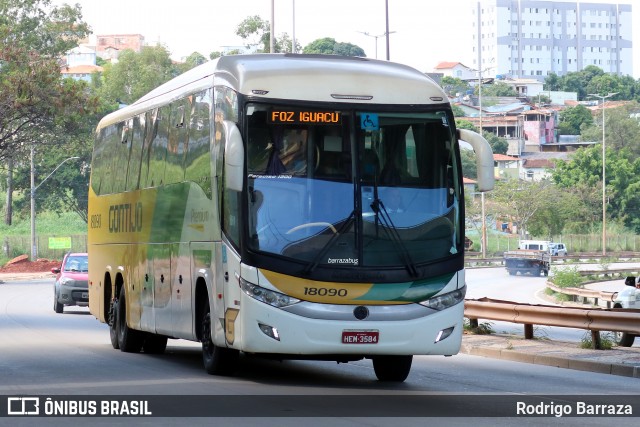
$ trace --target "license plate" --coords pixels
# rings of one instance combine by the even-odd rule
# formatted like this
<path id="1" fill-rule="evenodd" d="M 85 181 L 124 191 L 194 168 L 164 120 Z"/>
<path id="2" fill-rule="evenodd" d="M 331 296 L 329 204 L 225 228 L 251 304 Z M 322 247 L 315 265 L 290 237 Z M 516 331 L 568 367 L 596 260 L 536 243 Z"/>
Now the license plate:
<path id="1" fill-rule="evenodd" d="M 375 330 L 346 330 L 342 332 L 342 344 L 377 344 L 379 341 L 379 331 Z"/>

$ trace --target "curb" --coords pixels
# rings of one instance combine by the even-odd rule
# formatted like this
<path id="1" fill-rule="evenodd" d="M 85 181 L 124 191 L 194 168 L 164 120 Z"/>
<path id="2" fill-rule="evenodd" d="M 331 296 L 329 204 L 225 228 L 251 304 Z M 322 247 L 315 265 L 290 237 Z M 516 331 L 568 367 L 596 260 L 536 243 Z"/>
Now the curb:
<path id="1" fill-rule="evenodd" d="M 578 348 L 577 343 L 545 342 L 528 343 L 520 337 L 511 338 L 498 336 L 490 337 L 485 336 L 481 339 L 475 339 L 471 336 L 465 335 L 461 346 L 460 353 L 497 359 L 583 371 L 636 378 L 640 378 L 640 348 L 635 347 L 612 350 L 591 350 Z M 619 361 L 628 359 L 628 363 Z M 517 346 L 524 348 L 513 348 Z M 483 341 L 477 343 L 473 341 Z M 516 346 L 511 345 L 515 342 Z"/>
<path id="2" fill-rule="evenodd" d="M 4 273 L 0 274 L 0 284 L 7 283 L 14 281 L 26 280 L 35 279 L 49 278 L 54 279 L 55 275 L 50 272 L 42 272 L 38 273 Z"/>

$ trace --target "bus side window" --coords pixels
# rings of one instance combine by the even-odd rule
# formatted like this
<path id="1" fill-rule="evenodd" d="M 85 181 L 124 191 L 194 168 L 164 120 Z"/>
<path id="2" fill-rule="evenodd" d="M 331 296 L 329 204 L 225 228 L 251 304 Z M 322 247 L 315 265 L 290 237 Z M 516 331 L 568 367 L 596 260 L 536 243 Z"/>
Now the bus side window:
<path id="1" fill-rule="evenodd" d="M 127 176 L 127 191 L 134 191 L 140 189 L 140 177 L 141 167 L 142 149 L 144 136 L 145 114 L 142 114 L 133 118 L 133 128 L 131 146 L 129 157 Z"/>
<path id="2" fill-rule="evenodd" d="M 168 141 L 168 135 L 170 119 L 170 111 L 169 107 L 162 107 L 159 111 L 156 120 L 157 132 L 151 146 L 149 161 L 149 172 L 146 185 L 148 187 L 157 187 L 164 184 L 165 166 L 165 162 L 167 153 Z"/>
<path id="3" fill-rule="evenodd" d="M 91 186 L 94 192 L 98 195 L 100 195 L 102 190 L 101 187 L 103 181 L 104 169 L 104 150 L 108 128 L 101 128 L 98 134 L 95 142 L 91 170 L 92 168 L 91 182 Z"/>
<path id="4" fill-rule="evenodd" d="M 117 171 L 114 167 L 116 163 L 115 158 L 120 141 L 121 133 L 118 131 L 122 129 L 119 124 L 115 124 L 108 127 L 106 131 L 103 146 L 100 164 L 100 172 L 101 179 L 100 194 L 109 194 L 113 192 L 113 185 Z"/>
<path id="5" fill-rule="evenodd" d="M 171 119 L 169 127 L 167 152 L 166 157 L 166 167 L 164 181 L 165 185 L 184 181 L 184 152 L 188 136 L 188 120 L 190 112 L 190 108 L 189 97 L 175 102 L 171 104 Z"/>
<path id="6" fill-rule="evenodd" d="M 156 109 L 145 113 L 145 124 L 143 141 L 142 154 L 140 165 L 140 176 L 139 180 L 140 182 L 139 186 L 141 189 L 148 187 L 147 182 L 148 182 L 151 151 L 151 146 L 157 132 L 157 120 L 158 110 Z"/>
<path id="7" fill-rule="evenodd" d="M 212 195 L 211 188 L 211 165 L 209 153 L 210 153 L 210 96 L 207 90 L 195 95 L 190 118 L 187 149 L 185 156 L 185 179 L 198 184 L 210 199 Z"/>
<path id="8" fill-rule="evenodd" d="M 130 125 L 131 120 L 119 123 L 118 128 L 119 141 L 113 148 L 113 185 L 112 192 L 121 192 L 125 190 L 126 184 L 126 177 L 130 145 L 131 133 Z"/>
<path id="9" fill-rule="evenodd" d="M 140 163 L 142 147 L 142 139 L 143 135 L 141 129 L 141 118 L 144 124 L 144 115 L 134 117 L 130 122 L 131 123 L 130 136 L 131 140 L 130 143 L 130 147 L 128 159 L 128 167 L 126 175 L 126 191 L 138 190 L 139 186 Z"/>

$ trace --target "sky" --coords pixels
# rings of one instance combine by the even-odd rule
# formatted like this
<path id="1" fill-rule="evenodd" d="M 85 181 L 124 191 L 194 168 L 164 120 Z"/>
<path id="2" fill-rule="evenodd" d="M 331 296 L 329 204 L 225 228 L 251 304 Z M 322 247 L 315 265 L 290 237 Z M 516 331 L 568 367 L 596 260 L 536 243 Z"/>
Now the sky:
<path id="1" fill-rule="evenodd" d="M 142 34 L 148 44 L 163 43 L 171 53 L 172 58 L 179 60 L 196 51 L 208 57 L 210 52 L 241 47 L 244 41 L 234 34 L 237 27 L 246 17 L 257 15 L 271 22 L 271 5 L 274 4 L 274 33 L 278 36 L 285 32 L 303 47 L 318 38 L 331 37 L 339 42 L 352 43 L 364 49 L 367 57 L 386 59 L 386 25 L 385 0 L 236 0 L 232 1 L 200 0 L 52 0 L 53 4 L 76 3 L 81 5 L 84 19 L 92 28 L 94 34 Z M 438 63 L 446 61 L 459 62 L 473 68 L 472 31 L 471 21 L 477 0 L 387 0 L 388 6 L 390 60 L 411 66 L 423 72 L 431 72 Z M 632 4 L 634 28 L 633 38 L 634 60 L 634 78 L 640 78 L 640 3 L 636 0 L 619 0 L 620 3 Z M 581 0 L 591 2 L 611 3 L 615 0 Z"/>

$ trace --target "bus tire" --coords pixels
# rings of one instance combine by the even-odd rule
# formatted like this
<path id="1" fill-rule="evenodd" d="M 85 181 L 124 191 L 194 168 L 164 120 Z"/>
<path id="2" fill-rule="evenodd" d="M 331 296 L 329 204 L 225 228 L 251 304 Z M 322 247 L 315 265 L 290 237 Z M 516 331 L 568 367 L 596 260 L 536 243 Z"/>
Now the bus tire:
<path id="1" fill-rule="evenodd" d="M 151 333 L 147 333 L 142 347 L 144 353 L 151 354 L 163 354 L 166 349 L 168 338 L 167 336 L 156 334 Z"/>
<path id="2" fill-rule="evenodd" d="M 375 373 L 379 381 L 398 382 L 402 382 L 407 378 L 411 368 L 412 360 L 413 356 L 409 355 L 410 356 L 376 356 L 372 358 L 373 365 Z"/>
<path id="3" fill-rule="evenodd" d="M 123 352 L 135 353 L 140 352 L 143 344 L 143 337 L 141 332 L 128 327 L 126 320 L 126 301 L 124 285 L 123 285 L 118 299 L 117 314 L 116 318 L 117 322 L 117 335 L 119 348 Z"/>
<path id="4" fill-rule="evenodd" d="M 208 300 L 204 304 L 202 320 L 202 354 L 204 367 L 206 372 L 211 375 L 233 375 L 237 369 L 239 354 L 237 350 L 219 347 L 214 344 L 212 339 L 211 320 L 210 306 Z"/>
<path id="5" fill-rule="evenodd" d="M 636 336 L 633 334 L 628 333 L 624 332 L 615 332 L 614 334 L 617 345 L 623 347 L 632 347 Z"/>
<path id="6" fill-rule="evenodd" d="M 110 335 L 110 339 L 113 349 L 119 349 L 118 336 L 118 322 L 117 318 L 118 308 L 118 304 L 117 300 L 113 300 L 110 306 L 110 310 L 108 316 L 108 322 Z"/>

